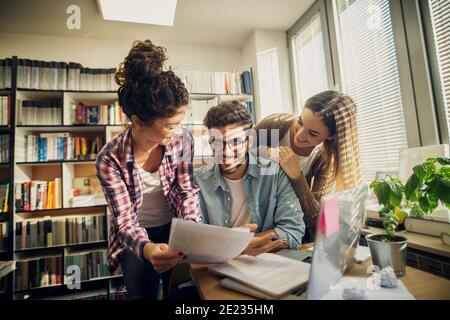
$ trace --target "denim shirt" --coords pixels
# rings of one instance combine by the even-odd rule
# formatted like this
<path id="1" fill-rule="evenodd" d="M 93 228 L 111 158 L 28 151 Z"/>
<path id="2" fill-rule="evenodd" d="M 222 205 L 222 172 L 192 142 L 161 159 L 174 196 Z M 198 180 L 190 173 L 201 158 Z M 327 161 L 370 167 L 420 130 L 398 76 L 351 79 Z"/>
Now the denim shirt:
<path id="1" fill-rule="evenodd" d="M 257 232 L 273 229 L 281 238 L 286 239 L 290 249 L 297 249 L 300 245 L 305 232 L 305 225 L 303 221 L 303 213 L 297 196 L 291 185 L 287 176 L 276 161 L 261 157 L 256 157 L 253 153 L 249 153 L 249 164 L 243 180 L 245 196 L 252 223 L 257 224 Z M 213 163 L 195 170 L 194 172 L 196 184 L 200 187 L 200 196 L 201 218 L 202 223 L 226 227 L 232 227 L 231 214 L 232 203 L 231 194 L 221 172 L 218 164 Z"/>

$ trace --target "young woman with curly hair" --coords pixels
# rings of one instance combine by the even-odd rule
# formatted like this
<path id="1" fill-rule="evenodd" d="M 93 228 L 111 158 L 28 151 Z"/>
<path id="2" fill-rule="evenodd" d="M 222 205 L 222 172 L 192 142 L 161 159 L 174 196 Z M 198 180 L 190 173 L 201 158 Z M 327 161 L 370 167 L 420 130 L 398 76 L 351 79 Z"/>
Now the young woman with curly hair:
<path id="1" fill-rule="evenodd" d="M 109 268 L 112 273 L 121 265 L 128 294 L 131 299 L 157 298 L 160 276 L 163 281 L 163 291 L 166 296 L 171 269 L 186 256 L 182 252 L 167 247 L 171 220 L 175 217 L 198 222 L 200 215 L 198 188 L 194 184 L 192 163 L 193 157 L 193 140 L 189 130 L 179 127 L 186 114 L 189 98 L 189 94 L 182 81 L 170 70 L 165 70 L 166 49 L 155 45 L 149 40 L 135 42 L 116 75 L 118 86 L 119 104 L 131 124 L 100 150 L 96 163 L 97 175 L 101 183 L 111 214 L 110 231 L 108 251 L 109 259 Z"/>

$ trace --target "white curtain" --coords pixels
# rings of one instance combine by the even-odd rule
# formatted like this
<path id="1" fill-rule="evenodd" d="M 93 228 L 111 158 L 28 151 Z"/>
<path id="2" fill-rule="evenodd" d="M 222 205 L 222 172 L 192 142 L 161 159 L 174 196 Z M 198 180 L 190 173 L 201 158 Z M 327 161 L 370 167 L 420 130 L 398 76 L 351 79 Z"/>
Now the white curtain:
<path id="1" fill-rule="evenodd" d="M 294 62 L 294 68 L 297 102 L 297 110 L 301 111 L 306 100 L 310 97 L 318 93 L 328 89 L 328 77 L 327 72 L 323 37 L 321 20 L 318 12 L 292 39 L 292 46 Z"/>
<path id="2" fill-rule="evenodd" d="M 261 119 L 273 113 L 282 112 L 283 108 L 282 107 L 280 80 L 278 57 L 278 52 L 276 48 L 274 48 L 263 51 L 257 53 L 258 82 L 259 86 L 260 108 L 260 117 Z"/>

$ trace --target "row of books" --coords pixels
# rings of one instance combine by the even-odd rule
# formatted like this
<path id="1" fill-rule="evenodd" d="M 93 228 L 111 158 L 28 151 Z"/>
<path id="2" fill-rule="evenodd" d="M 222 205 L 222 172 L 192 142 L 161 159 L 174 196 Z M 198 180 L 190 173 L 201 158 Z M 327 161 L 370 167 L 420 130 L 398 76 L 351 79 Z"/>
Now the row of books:
<path id="1" fill-rule="evenodd" d="M 10 121 L 9 115 L 10 113 L 10 96 L 0 96 L 0 125 L 4 126 L 9 125 Z"/>
<path id="2" fill-rule="evenodd" d="M 98 91 L 113 91 L 118 89 L 114 79 L 116 68 L 87 68 L 78 63 L 70 62 L 51 62 L 27 59 L 18 59 L 17 74 L 17 88 L 48 90 Z M 249 71 L 244 71 L 242 74 L 237 71 L 225 72 L 184 71 L 175 71 L 186 84 L 190 92 L 224 94 L 252 94 L 251 83 L 251 75 Z M 0 88 L 11 88 L 11 72 L 12 60 L 8 58 L 0 60 Z"/>
<path id="3" fill-rule="evenodd" d="M 117 85 L 114 78 L 115 78 L 116 68 L 90 68 L 84 67 L 80 64 L 76 63 L 69 63 L 68 70 L 67 90 L 86 91 L 112 91 L 117 90 Z"/>
<path id="4" fill-rule="evenodd" d="M 61 125 L 62 121 L 62 104 L 61 100 L 26 100 L 22 101 L 18 100 L 18 105 L 21 105 L 21 108 L 18 108 L 17 121 L 17 125 Z"/>
<path id="5" fill-rule="evenodd" d="M 126 288 L 124 285 L 119 287 L 116 291 L 110 292 L 110 295 L 106 292 L 86 294 L 81 296 L 74 296 L 69 298 L 69 300 L 92 300 L 96 301 L 105 300 L 127 300 L 127 293 Z"/>
<path id="6" fill-rule="evenodd" d="M 7 246 L 8 228 L 8 223 L 6 222 L 2 222 L 4 223 L 0 223 L 0 252 L 6 251 L 7 250 Z"/>
<path id="7" fill-rule="evenodd" d="M 28 290 L 34 288 L 45 287 L 63 284 L 63 265 L 62 263 L 63 259 L 62 255 L 52 256 L 40 257 L 17 261 L 15 273 L 15 290 L 18 291 Z"/>
<path id="8" fill-rule="evenodd" d="M 55 178 L 54 181 L 45 181 L 35 180 L 27 182 L 15 184 L 14 195 L 16 211 L 29 211 L 51 209 L 57 209 L 62 207 L 61 193 L 61 178 Z"/>
<path id="9" fill-rule="evenodd" d="M 10 145 L 10 135 L 8 134 L 3 134 L 5 135 L 0 135 L 0 164 L 4 164 L 9 163 Z"/>
<path id="10" fill-rule="evenodd" d="M 11 88 L 11 77 L 12 63 L 12 59 L 10 58 L 6 58 L 8 59 L 0 59 L 0 89 L 9 88 Z"/>
<path id="11" fill-rule="evenodd" d="M 26 161 L 31 162 L 37 162 L 57 160 L 95 160 L 97 155 L 105 143 L 104 137 L 100 136 L 93 137 L 75 136 L 68 132 L 61 133 L 43 133 L 36 135 L 26 135 Z"/>
<path id="12" fill-rule="evenodd" d="M 109 277 L 110 273 L 107 267 L 108 263 L 107 250 L 97 250 L 86 253 L 75 253 L 68 255 L 64 258 L 64 266 L 62 255 L 47 256 L 21 260 L 16 262 L 15 279 L 15 291 L 24 291 L 35 288 L 39 288 L 59 285 L 63 284 L 63 278 L 65 284 L 74 283 L 100 278 Z M 75 272 L 68 276 L 66 272 L 70 266 L 78 266 L 80 273 Z M 125 291 L 121 289 L 116 298 L 124 297 Z"/>
<path id="13" fill-rule="evenodd" d="M 108 255 L 107 250 L 97 250 L 88 252 L 70 254 L 65 257 L 65 263 L 66 268 L 73 266 L 79 267 L 80 272 L 79 279 L 72 278 L 67 276 L 64 283 L 72 283 L 80 281 L 85 281 L 94 279 L 99 278 L 109 277 L 110 273 L 108 269 Z"/>
<path id="14" fill-rule="evenodd" d="M 175 71 L 185 84 L 189 92 L 197 93 L 216 94 L 252 94 L 251 85 L 251 76 L 249 70 L 242 73 L 237 71 L 227 72 L 190 71 Z"/>
<path id="15" fill-rule="evenodd" d="M 69 63 L 52 61 L 52 62 L 27 59 L 18 59 L 17 72 L 17 87 L 25 89 L 56 90 L 108 91 L 117 89 L 114 79 L 116 68 L 87 68 L 78 63 L 70 62 Z M 7 60 L 4 65 L 10 65 L 11 61 Z M 5 82 L 3 86 L 7 87 Z"/>
<path id="16" fill-rule="evenodd" d="M 76 292 L 71 294 L 46 298 L 48 300 L 70 300 L 87 301 L 91 300 L 95 301 L 106 300 L 127 300 L 127 293 L 125 285 L 121 285 L 117 286 L 113 285 L 117 288 L 112 288 L 109 290 L 103 288 L 91 291 L 80 292 Z"/>
<path id="17" fill-rule="evenodd" d="M 121 108 L 117 101 L 115 103 L 107 105 L 87 105 L 80 102 L 71 104 L 71 124 L 90 124 L 113 125 L 121 125 L 126 123 L 127 119 L 126 115 L 123 113 Z"/>
<path id="18" fill-rule="evenodd" d="M 0 182 L 0 212 L 7 213 L 9 208 L 8 206 L 9 194 L 9 183 L 5 182 Z"/>
<path id="19" fill-rule="evenodd" d="M 101 241 L 105 240 L 105 224 L 106 218 L 104 214 L 96 215 L 72 216 L 32 219 L 28 219 L 15 222 L 15 244 L 17 249 L 23 249 L 49 247 L 62 245 L 77 244 Z"/>

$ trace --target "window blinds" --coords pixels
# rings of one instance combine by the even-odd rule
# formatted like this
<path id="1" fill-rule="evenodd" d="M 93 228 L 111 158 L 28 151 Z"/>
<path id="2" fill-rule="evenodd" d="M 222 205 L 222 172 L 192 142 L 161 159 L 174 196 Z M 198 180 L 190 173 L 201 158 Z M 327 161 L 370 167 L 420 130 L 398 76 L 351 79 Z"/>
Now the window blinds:
<path id="1" fill-rule="evenodd" d="M 363 177 L 363 182 L 368 183 L 374 179 L 377 171 L 386 171 L 398 169 L 398 161 L 399 149 L 407 147 L 407 143 L 396 53 L 388 0 L 334 0 L 333 5 L 338 41 L 338 46 L 344 91 L 354 99 L 357 107 L 357 118 Z"/>
<path id="2" fill-rule="evenodd" d="M 257 53 L 258 82 L 259 86 L 260 102 L 260 120 L 273 113 L 282 112 L 281 87 L 279 72 L 278 57 L 278 52 L 276 48 L 265 50 Z"/>
<path id="3" fill-rule="evenodd" d="M 435 45 L 438 64 L 439 74 L 446 113 L 447 120 L 449 131 L 448 133 L 450 141 L 450 1 L 446 0 L 429 0 L 428 2 L 430 10 L 433 35 Z"/>

